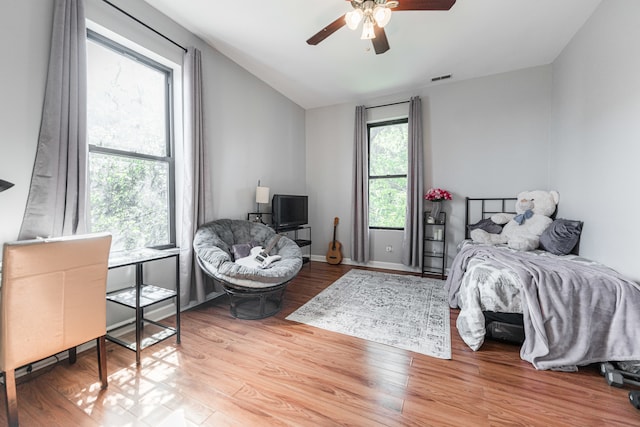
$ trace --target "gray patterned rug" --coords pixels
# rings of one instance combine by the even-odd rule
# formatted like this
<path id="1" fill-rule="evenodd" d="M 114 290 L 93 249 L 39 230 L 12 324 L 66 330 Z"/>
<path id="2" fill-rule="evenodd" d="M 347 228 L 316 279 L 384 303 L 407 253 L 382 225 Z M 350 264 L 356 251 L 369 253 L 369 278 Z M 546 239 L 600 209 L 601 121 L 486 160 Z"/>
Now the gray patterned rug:
<path id="1" fill-rule="evenodd" d="M 350 271 L 290 315 L 285 319 L 344 334 L 443 359 L 451 359 L 450 316 L 443 281 L 407 275 L 401 275 L 354 269 Z"/>

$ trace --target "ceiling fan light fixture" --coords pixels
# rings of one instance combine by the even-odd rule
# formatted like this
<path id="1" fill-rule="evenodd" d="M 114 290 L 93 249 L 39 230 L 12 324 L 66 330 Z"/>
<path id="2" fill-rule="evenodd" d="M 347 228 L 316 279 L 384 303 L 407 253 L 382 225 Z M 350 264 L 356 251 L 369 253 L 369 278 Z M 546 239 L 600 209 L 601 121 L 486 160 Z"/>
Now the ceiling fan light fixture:
<path id="1" fill-rule="evenodd" d="M 367 16 L 363 24 L 363 29 L 361 37 L 362 40 L 369 40 L 375 38 L 374 23 L 370 16 Z"/>
<path id="2" fill-rule="evenodd" d="M 378 26 L 382 28 L 387 25 L 391 18 L 391 10 L 384 5 L 377 5 L 373 11 L 373 16 Z"/>
<path id="3" fill-rule="evenodd" d="M 373 47 L 377 56 L 386 52 L 390 49 L 384 27 L 389 23 L 392 9 L 396 8 L 400 11 L 423 11 L 450 10 L 457 0 L 347 0 L 353 10 L 339 17 L 314 35 L 305 42 L 310 45 L 317 45 L 345 25 L 354 31 L 362 21 L 363 25 L 361 39 L 372 40 Z"/>
<path id="4" fill-rule="evenodd" d="M 346 13 L 345 18 L 346 23 L 349 29 L 353 30 L 357 29 L 357 27 L 361 21 L 363 17 L 363 13 L 361 9 L 354 9 L 353 11 Z"/>
<path id="5" fill-rule="evenodd" d="M 370 15 L 377 3 L 372 0 L 365 0 L 359 7 L 364 11 L 365 15 Z"/>

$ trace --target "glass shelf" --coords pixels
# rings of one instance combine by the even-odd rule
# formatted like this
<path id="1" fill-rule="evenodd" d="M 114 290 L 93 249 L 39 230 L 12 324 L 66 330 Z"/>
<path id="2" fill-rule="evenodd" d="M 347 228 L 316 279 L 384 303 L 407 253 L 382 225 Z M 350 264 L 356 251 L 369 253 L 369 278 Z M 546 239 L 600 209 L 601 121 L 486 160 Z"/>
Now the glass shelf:
<path id="1" fill-rule="evenodd" d="M 169 250 L 145 249 L 112 253 L 109 260 L 109 269 L 119 268 L 127 266 L 135 266 L 135 284 L 107 293 L 106 300 L 133 309 L 135 313 L 135 321 L 107 330 L 107 339 L 136 353 L 136 364 L 140 365 L 140 354 L 141 350 L 166 339 L 172 336 L 176 336 L 176 342 L 180 345 L 180 296 L 179 273 L 179 248 L 167 249 Z M 143 283 L 143 263 L 165 259 L 175 256 L 175 290 L 163 288 L 158 286 Z M 144 309 L 155 304 L 172 299 L 175 299 L 176 313 L 175 327 L 144 318 Z M 115 335 L 114 332 L 132 328 L 133 325 L 135 330 L 134 334 Z"/>
<path id="2" fill-rule="evenodd" d="M 429 211 L 424 213 L 423 222 L 423 248 L 422 271 L 422 277 L 426 274 L 435 275 L 439 275 L 441 279 L 445 280 L 446 264 L 446 251 L 447 247 L 446 242 L 446 213 L 441 211 L 437 219 L 432 218 Z"/>

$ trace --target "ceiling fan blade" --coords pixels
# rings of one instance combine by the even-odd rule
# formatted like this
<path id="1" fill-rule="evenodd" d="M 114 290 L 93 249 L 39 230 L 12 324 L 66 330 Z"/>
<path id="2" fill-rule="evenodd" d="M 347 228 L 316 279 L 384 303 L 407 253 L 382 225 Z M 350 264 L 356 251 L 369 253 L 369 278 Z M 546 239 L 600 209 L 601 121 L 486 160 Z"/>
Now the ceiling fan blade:
<path id="1" fill-rule="evenodd" d="M 308 45 L 316 45 L 325 39 L 339 29 L 346 25 L 345 15 L 343 15 L 337 19 L 324 28 L 307 40 Z"/>
<path id="2" fill-rule="evenodd" d="M 374 25 L 375 38 L 371 39 L 375 52 L 378 55 L 384 53 L 390 49 L 388 41 L 384 28 L 381 28 L 376 25 Z"/>
<path id="3" fill-rule="evenodd" d="M 420 10 L 449 10 L 455 4 L 456 0 L 399 0 L 399 3 L 397 7 L 393 8 L 393 11 L 397 11 Z"/>

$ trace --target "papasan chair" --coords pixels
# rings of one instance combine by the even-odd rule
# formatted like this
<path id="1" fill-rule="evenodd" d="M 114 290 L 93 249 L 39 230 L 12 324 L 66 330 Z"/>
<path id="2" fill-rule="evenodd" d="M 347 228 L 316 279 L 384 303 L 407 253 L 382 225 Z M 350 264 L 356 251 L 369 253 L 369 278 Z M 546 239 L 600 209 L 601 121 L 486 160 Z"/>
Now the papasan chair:
<path id="1" fill-rule="evenodd" d="M 286 236 L 277 235 L 274 230 L 263 224 L 244 220 L 220 219 L 201 225 L 195 235 L 193 245 L 196 259 L 202 270 L 209 276 L 220 283 L 230 299 L 230 310 L 233 317 L 241 319 L 260 319 L 274 315 L 280 311 L 286 286 L 298 273 L 302 266 L 302 253 L 297 244 Z M 266 249 L 276 239 L 275 245 L 269 255 L 280 255 L 280 259 L 265 268 L 243 266 L 234 262 L 235 256 L 246 256 L 249 247 L 261 246 Z"/>

